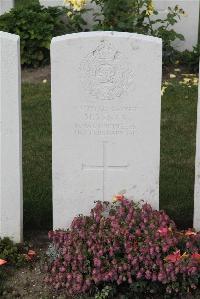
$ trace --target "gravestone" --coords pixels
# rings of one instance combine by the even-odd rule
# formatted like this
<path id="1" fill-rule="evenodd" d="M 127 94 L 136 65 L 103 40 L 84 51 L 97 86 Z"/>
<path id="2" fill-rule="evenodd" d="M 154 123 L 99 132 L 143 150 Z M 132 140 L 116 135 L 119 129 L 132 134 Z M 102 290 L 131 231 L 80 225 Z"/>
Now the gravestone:
<path id="1" fill-rule="evenodd" d="M 84 31 L 90 31 L 95 24 L 96 23 L 94 20 L 94 14 L 100 13 L 101 11 L 100 6 L 96 5 L 93 1 L 92 4 L 90 0 L 86 0 L 84 8 L 86 9 L 82 16 L 86 23 L 83 27 Z M 56 7 L 60 6 L 69 7 L 69 3 L 64 0 L 39 0 L 40 4 L 41 5 L 45 7 Z"/>
<path id="2" fill-rule="evenodd" d="M 21 92 L 20 63 L 20 41 L 18 36 L 0 31 L 0 137 L 0 200 L 0 237 L 8 236 L 16 242 L 22 241 L 22 174 L 21 151 Z"/>
<path id="3" fill-rule="evenodd" d="M 54 38 L 51 45 L 52 81 L 52 118 L 53 140 L 53 216 L 54 228 L 66 228 L 71 222 L 74 216 L 80 213 L 88 213 L 96 200 L 112 200 L 113 195 L 125 188 L 127 196 L 132 196 L 137 201 L 144 200 L 148 202 L 155 208 L 159 209 L 159 170 L 160 148 L 160 122 L 161 92 L 162 44 L 160 39 L 152 37 L 135 34 L 112 32 L 91 32 L 67 35 Z"/>
<path id="4" fill-rule="evenodd" d="M 197 119 L 197 125 L 196 144 L 196 153 L 195 172 L 195 181 L 194 200 L 194 228 L 199 231 L 200 231 L 200 80 L 199 82 L 199 95 L 198 100 Z"/>
<path id="5" fill-rule="evenodd" d="M 66 6 L 66 2 L 63 0 L 39 0 L 40 5 L 41 5 L 45 7 L 49 7 L 62 6 Z"/>
<path id="6" fill-rule="evenodd" d="M 1 15 L 5 13 L 10 11 L 14 6 L 14 0 L 0 0 L 0 15 Z"/>

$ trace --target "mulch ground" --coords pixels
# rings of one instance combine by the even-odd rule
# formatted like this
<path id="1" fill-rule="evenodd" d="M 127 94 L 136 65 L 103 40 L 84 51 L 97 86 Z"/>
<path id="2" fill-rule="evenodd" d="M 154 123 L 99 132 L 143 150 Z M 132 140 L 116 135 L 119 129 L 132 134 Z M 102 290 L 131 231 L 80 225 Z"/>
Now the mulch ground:
<path id="1" fill-rule="evenodd" d="M 51 69 L 49 65 L 47 66 L 35 69 L 32 69 L 28 68 L 22 69 L 22 83 L 45 83 L 45 79 L 48 83 L 49 82 L 51 78 L 50 73 L 51 75 Z"/>
<path id="2" fill-rule="evenodd" d="M 37 255 L 37 260 L 34 262 L 29 264 L 25 267 L 16 270 L 10 269 L 10 274 L 6 282 L 5 286 L 6 292 L 5 290 L 2 297 L 6 299 L 18 298 L 31 299 L 50 299 L 57 298 L 61 299 L 68 298 L 64 295 L 60 295 L 54 294 L 50 288 L 44 283 L 44 279 L 45 275 L 44 270 L 44 255 L 48 247 L 49 242 L 48 241 L 47 232 L 35 232 L 31 234 L 29 234 L 24 238 L 31 244 L 32 248 L 36 251 Z"/>

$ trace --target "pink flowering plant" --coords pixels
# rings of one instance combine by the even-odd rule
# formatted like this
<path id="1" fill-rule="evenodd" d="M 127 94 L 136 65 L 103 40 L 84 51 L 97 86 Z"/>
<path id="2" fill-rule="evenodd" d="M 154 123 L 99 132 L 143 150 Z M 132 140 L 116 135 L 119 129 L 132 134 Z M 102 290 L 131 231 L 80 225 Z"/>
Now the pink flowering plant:
<path id="1" fill-rule="evenodd" d="M 136 296 L 143 298 L 147 295 L 152 296 L 159 294 L 169 297 L 178 296 L 187 293 L 194 293 L 199 288 L 200 276 L 200 234 L 192 230 L 179 232 L 174 223 L 164 211 L 156 211 L 148 204 L 139 205 L 121 195 L 117 195 L 112 203 L 106 202 L 97 202 L 89 216 L 80 215 L 73 220 L 70 228 L 65 231 L 55 231 L 49 232 L 49 237 L 52 242 L 48 251 L 48 268 L 45 280 L 57 290 L 63 290 L 70 295 L 81 295 L 86 293 L 94 295 L 108 287 L 111 292 L 107 292 L 109 298 L 118 293 L 125 293 L 132 298 Z"/>

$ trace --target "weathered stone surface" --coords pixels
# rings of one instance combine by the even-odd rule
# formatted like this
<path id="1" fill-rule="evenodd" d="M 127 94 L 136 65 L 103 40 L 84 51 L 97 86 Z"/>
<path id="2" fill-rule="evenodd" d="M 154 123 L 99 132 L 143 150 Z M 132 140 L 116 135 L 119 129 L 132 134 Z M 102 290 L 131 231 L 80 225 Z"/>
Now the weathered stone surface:
<path id="1" fill-rule="evenodd" d="M 21 89 L 20 66 L 20 54 L 19 37 L 8 33 L 0 32 L 0 155 L 0 233 L 0 237 L 8 236 L 18 243 L 22 240 L 22 224 L 23 220 L 22 203 L 22 174 L 21 151 Z"/>
<path id="2" fill-rule="evenodd" d="M 54 228 L 67 228 L 74 216 L 80 213 L 88 213 L 95 200 L 111 200 L 113 195 L 125 188 L 128 196 L 133 196 L 136 201 L 143 200 L 151 203 L 153 207 L 159 209 L 159 171 L 160 149 L 160 125 L 162 48 L 161 39 L 135 34 L 111 32 L 89 32 L 62 36 L 53 39 L 51 47 L 52 79 L 53 157 L 53 208 Z"/>

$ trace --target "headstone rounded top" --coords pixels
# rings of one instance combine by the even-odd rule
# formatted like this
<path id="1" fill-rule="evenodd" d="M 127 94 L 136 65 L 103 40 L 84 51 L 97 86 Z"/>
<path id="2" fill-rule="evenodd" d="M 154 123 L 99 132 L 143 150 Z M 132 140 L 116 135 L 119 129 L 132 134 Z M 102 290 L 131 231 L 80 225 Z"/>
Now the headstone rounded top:
<path id="1" fill-rule="evenodd" d="M 9 33 L 8 32 L 0 31 L 0 38 L 6 38 L 7 39 L 16 41 L 20 39 L 20 37 L 18 35 Z"/>
<path id="2" fill-rule="evenodd" d="M 94 31 L 90 32 L 84 32 L 68 34 L 56 37 L 55 36 L 52 40 L 52 43 L 57 42 L 62 42 L 69 39 L 92 38 L 98 37 L 101 38 L 111 37 L 118 38 L 125 38 L 142 40 L 147 42 L 151 42 L 155 43 L 162 44 L 162 39 L 160 38 L 134 33 L 123 32 L 109 31 Z"/>

